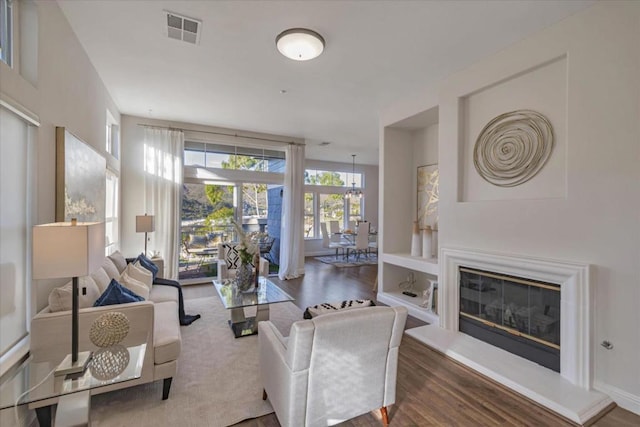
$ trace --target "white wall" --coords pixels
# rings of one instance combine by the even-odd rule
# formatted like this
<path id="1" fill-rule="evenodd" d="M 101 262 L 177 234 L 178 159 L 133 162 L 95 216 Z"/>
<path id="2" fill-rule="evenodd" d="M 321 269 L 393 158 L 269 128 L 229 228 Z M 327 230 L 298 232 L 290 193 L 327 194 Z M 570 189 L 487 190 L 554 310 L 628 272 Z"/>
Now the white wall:
<path id="1" fill-rule="evenodd" d="M 0 62 L 0 90 L 31 111 L 38 115 L 41 123 L 36 139 L 37 151 L 36 173 L 37 199 L 37 223 L 55 222 L 55 126 L 65 126 L 77 136 L 94 147 L 99 152 L 105 154 L 106 110 L 110 110 L 118 121 L 120 117 L 115 104 L 61 11 L 56 2 L 37 2 L 38 28 L 37 73 L 29 72 L 30 78 L 37 77 L 37 84 L 33 85 L 21 76 L 19 72 Z M 49 291 L 57 282 L 37 281 L 33 293 L 37 298 L 35 305 L 40 309 L 46 305 Z M 119 170 L 119 163 L 111 158 L 109 163 L 112 168 Z"/>
<path id="2" fill-rule="evenodd" d="M 595 374 L 595 387 L 607 393 L 623 407 L 640 414 L 640 316 L 640 275 L 638 268 L 640 257 L 640 107 L 640 49 L 640 2 L 602 2 L 446 79 L 440 87 L 440 241 L 442 247 L 470 248 L 529 256 L 591 263 L 593 267 L 591 278 L 595 311 L 592 346 Z M 469 161 L 469 148 L 477 136 L 478 126 L 465 119 L 466 114 L 476 115 L 479 124 L 497 113 L 531 106 L 545 110 L 558 127 L 559 147 L 547 169 L 554 175 L 533 178 L 531 185 L 504 190 L 481 183 Z M 537 68 L 563 56 L 567 66 L 554 70 L 551 77 L 535 74 Z M 537 81 L 511 88 L 509 96 L 498 95 L 511 81 L 525 73 Z M 486 89 L 491 95 L 479 103 L 467 103 L 470 96 Z M 608 351 L 599 344 L 605 339 L 615 346 Z"/>

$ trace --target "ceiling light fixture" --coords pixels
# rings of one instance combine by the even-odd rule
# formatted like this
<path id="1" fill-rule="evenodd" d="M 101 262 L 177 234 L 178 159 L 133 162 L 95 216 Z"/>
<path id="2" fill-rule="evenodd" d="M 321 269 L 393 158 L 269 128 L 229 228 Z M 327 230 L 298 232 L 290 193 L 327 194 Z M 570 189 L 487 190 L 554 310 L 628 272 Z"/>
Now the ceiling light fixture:
<path id="1" fill-rule="evenodd" d="M 322 36 L 316 32 L 308 29 L 300 28 L 294 28 L 283 31 L 276 38 L 276 45 L 279 52 L 289 59 L 300 61 L 304 61 L 316 58 L 323 52 L 325 42 Z"/>
<path id="2" fill-rule="evenodd" d="M 355 154 L 352 154 L 353 161 L 352 172 L 352 188 L 347 191 L 345 195 L 345 198 L 352 200 L 359 200 L 363 197 L 363 193 L 360 189 L 356 189 L 355 184 Z"/>

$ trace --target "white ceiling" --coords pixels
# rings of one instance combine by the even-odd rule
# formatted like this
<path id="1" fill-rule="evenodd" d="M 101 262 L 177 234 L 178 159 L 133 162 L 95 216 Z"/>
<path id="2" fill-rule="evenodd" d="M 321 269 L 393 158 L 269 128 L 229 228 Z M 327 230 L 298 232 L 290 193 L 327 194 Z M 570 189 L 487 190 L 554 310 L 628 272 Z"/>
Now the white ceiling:
<path id="1" fill-rule="evenodd" d="M 378 115 L 381 110 L 420 89 L 424 89 L 453 73 L 590 5 L 594 1 L 526 1 L 522 0 L 472 1 L 179 1 L 57 0 L 122 114 L 133 115 L 307 138 L 307 158 L 349 162 L 351 153 L 358 154 L 357 163 L 378 164 Z M 318 58 L 305 62 L 292 61 L 278 54 L 274 38 L 282 31 L 292 27 L 306 27 L 321 33 L 326 42 L 324 53 Z M 166 38 L 164 9 L 203 21 L 200 45 L 194 45 Z M 332 143 L 324 148 L 319 145 L 323 140 Z"/>

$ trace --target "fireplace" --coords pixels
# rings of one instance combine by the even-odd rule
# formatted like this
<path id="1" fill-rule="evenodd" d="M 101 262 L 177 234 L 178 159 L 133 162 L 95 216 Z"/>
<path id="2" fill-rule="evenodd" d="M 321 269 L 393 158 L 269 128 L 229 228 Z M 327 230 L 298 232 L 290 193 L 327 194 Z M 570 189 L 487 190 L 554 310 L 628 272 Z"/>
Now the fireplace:
<path id="1" fill-rule="evenodd" d="M 460 282 L 459 321 L 459 330 L 469 335 L 560 373 L 560 285 L 465 267 L 459 267 Z"/>
<path id="2" fill-rule="evenodd" d="M 581 425 L 612 404 L 611 397 L 592 389 L 592 301 L 590 287 L 590 264 L 455 248 L 441 248 L 438 303 L 439 323 L 406 330 L 407 334 L 465 365 Z M 558 372 L 514 354 L 461 331 L 460 324 L 468 319 L 480 323 L 502 333 L 523 335 L 521 328 L 526 329 L 529 341 L 552 348 L 558 338 L 560 350 Z M 511 293 L 502 289 L 504 282 L 514 282 L 507 285 L 525 285 L 524 295 L 534 302 L 525 304 L 521 293 L 508 311 L 492 301 L 498 299 L 498 284 L 503 295 Z M 483 276 L 490 274 L 498 277 L 479 277 L 481 272 Z M 545 344 L 535 341 L 542 336 Z M 462 311 L 472 316 L 461 315 Z M 462 279 L 467 272 L 468 278 Z"/>

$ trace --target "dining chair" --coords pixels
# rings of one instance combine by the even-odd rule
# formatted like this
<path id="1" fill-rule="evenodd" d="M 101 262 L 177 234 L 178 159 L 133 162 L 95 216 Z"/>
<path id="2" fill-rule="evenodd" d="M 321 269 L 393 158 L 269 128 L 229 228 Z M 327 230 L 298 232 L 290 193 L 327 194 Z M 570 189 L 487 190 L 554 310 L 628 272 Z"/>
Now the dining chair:
<path id="1" fill-rule="evenodd" d="M 331 233 L 332 234 L 340 233 L 340 225 L 339 221 L 335 220 L 330 220 L 329 223 L 329 230 Z"/>
<path id="2" fill-rule="evenodd" d="M 364 253 L 368 259 L 369 245 L 369 224 L 363 222 L 358 225 L 357 229 L 357 233 L 354 244 L 347 246 L 347 259 L 350 251 L 356 252 L 356 260 L 360 259 L 360 255 Z"/>
<path id="3" fill-rule="evenodd" d="M 346 245 L 340 243 L 340 235 L 336 234 L 329 235 L 325 221 L 320 223 L 323 242 L 323 247 L 330 249 L 335 249 L 336 253 L 336 260 L 338 257 L 338 251 L 342 250 L 344 256 L 344 250 L 345 252 Z"/>

